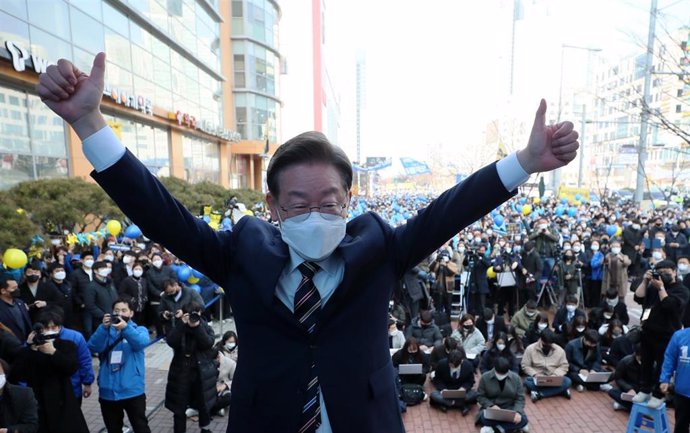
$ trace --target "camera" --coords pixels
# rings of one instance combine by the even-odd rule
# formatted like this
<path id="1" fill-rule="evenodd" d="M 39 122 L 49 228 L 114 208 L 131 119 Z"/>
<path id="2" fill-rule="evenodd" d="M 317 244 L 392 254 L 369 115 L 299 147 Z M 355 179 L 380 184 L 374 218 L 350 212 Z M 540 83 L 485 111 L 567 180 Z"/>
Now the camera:
<path id="1" fill-rule="evenodd" d="M 660 275 L 658 271 L 654 268 L 652 268 L 652 279 L 656 280 L 660 280 Z"/>
<path id="2" fill-rule="evenodd" d="M 446 261 L 445 262 L 449 261 L 451 257 L 449 252 L 445 249 L 444 249 L 438 253 L 437 257 L 437 261 L 442 262 Z"/>
<path id="3" fill-rule="evenodd" d="M 36 331 L 33 340 L 33 345 L 41 345 L 45 344 L 48 340 L 54 340 L 59 335 L 56 333 L 45 333 L 44 328 L 40 323 L 36 323 L 33 327 L 33 331 Z"/>
<path id="4" fill-rule="evenodd" d="M 195 311 L 196 312 L 191 312 L 189 315 L 189 322 L 192 323 L 196 323 L 200 322 L 201 318 L 201 314 L 200 313 Z"/>
<path id="5" fill-rule="evenodd" d="M 111 320 L 111 324 L 115 325 L 119 325 L 122 321 L 123 319 L 121 318 L 119 314 L 112 314 L 110 318 Z"/>

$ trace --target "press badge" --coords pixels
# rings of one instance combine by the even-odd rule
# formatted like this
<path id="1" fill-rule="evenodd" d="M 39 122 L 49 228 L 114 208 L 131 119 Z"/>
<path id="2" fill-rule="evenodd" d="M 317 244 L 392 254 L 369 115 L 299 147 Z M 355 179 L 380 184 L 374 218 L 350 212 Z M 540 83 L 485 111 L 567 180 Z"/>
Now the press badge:
<path id="1" fill-rule="evenodd" d="M 120 350 L 118 351 L 113 351 L 111 352 L 110 361 L 111 366 L 119 366 L 122 362 L 122 353 L 124 353 Z"/>

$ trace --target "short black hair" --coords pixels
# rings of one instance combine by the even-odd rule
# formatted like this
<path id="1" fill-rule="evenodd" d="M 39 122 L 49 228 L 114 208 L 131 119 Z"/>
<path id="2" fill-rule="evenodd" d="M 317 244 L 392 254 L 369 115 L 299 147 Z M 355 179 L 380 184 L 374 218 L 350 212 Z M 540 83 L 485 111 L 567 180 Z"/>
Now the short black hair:
<path id="1" fill-rule="evenodd" d="M 92 268 L 95 272 L 96 271 L 102 268 L 106 268 L 107 266 L 107 262 L 105 261 L 96 261 L 93 266 Z"/>
<path id="2" fill-rule="evenodd" d="M 42 271 L 42 269 L 39 262 L 37 261 L 33 261 L 27 265 L 24 269 L 24 273 L 25 273 L 29 270 L 40 271 Z"/>
<path id="3" fill-rule="evenodd" d="M 344 191 L 349 191 L 352 185 L 353 173 L 352 164 L 343 149 L 332 144 L 323 133 L 310 131 L 298 135 L 279 146 L 268 165 L 267 172 L 267 185 L 270 192 L 277 197 L 280 193 L 280 186 L 279 177 L 281 172 L 290 166 L 305 163 L 327 163 L 333 165 L 340 174 Z"/>
<path id="4" fill-rule="evenodd" d="M 547 328 L 546 328 L 540 333 L 540 338 L 542 342 L 542 343 L 551 344 L 555 341 L 555 334 L 551 329 Z"/>
<path id="5" fill-rule="evenodd" d="M 179 285 L 179 281 L 177 279 L 171 278 L 166 278 L 168 279 L 164 279 L 161 286 L 164 290 L 168 287 L 170 287 L 174 285 Z"/>
<path id="6" fill-rule="evenodd" d="M 116 304 L 120 303 L 124 303 L 127 304 L 128 308 L 133 311 L 134 311 L 134 306 L 132 297 L 124 295 L 119 297 L 113 302 L 111 308 L 114 309 Z"/>
<path id="7" fill-rule="evenodd" d="M 205 309 L 203 305 L 198 302 L 194 301 L 191 301 L 187 303 L 182 307 L 182 311 L 185 313 L 189 313 L 197 311 L 198 312 L 203 312 Z"/>
<path id="8" fill-rule="evenodd" d="M 459 350 L 453 350 L 449 353 L 448 358 L 448 363 L 454 366 L 459 367 L 465 357 L 465 354 Z"/>
<path id="9" fill-rule="evenodd" d="M 9 288 L 9 281 L 15 281 L 16 283 L 16 278 L 10 274 L 7 274 L 0 276 L 0 290 Z"/>
<path id="10" fill-rule="evenodd" d="M 565 301 L 566 304 L 570 303 L 579 304 L 577 296 L 573 295 L 567 295 Z"/>
<path id="11" fill-rule="evenodd" d="M 536 309 L 537 307 L 537 302 L 533 299 L 529 299 L 526 303 L 525 305 L 526 309 Z"/>
<path id="12" fill-rule="evenodd" d="M 500 374 L 504 374 L 508 373 L 510 367 L 509 362 L 506 358 L 502 356 L 498 356 L 495 361 L 494 364 L 494 368 L 496 373 Z"/>
<path id="13" fill-rule="evenodd" d="M 593 329 L 587 329 L 584 333 L 584 339 L 591 343 L 598 343 L 599 339 L 599 335 L 597 331 Z"/>
<path id="14" fill-rule="evenodd" d="M 36 322 L 41 324 L 45 327 L 51 322 L 58 326 L 63 326 L 63 320 L 64 314 L 54 308 L 50 308 L 43 311 L 38 315 Z"/>
<path id="15" fill-rule="evenodd" d="M 47 270 L 49 273 L 53 273 L 56 269 L 65 269 L 65 266 L 62 264 L 56 261 L 55 261 L 48 266 Z"/>

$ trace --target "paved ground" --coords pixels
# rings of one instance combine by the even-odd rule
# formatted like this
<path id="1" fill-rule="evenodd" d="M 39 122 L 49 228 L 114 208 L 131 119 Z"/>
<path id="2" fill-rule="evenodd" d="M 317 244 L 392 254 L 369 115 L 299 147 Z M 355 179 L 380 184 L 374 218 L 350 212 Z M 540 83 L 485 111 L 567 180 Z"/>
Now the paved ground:
<path id="1" fill-rule="evenodd" d="M 587 391 L 581 394 L 573 390 L 571 401 L 560 396 L 539 401 L 535 404 L 527 397 L 526 408 L 531 433 L 557 433 L 562 432 L 597 433 L 626 432 L 628 413 L 619 411 L 613 411 L 611 398 L 605 393 Z M 168 367 L 173 354 L 170 348 L 162 341 L 149 347 L 146 352 L 146 371 L 147 408 L 151 428 L 154 433 L 172 432 L 173 425 L 171 412 L 163 407 L 164 394 Z M 474 426 L 474 420 L 478 409 L 474 408 L 464 419 L 459 411 L 451 411 L 443 413 L 431 407 L 427 401 L 420 405 L 409 408 L 403 419 L 408 433 L 429 433 L 478 432 L 479 428 Z M 94 394 L 90 399 L 85 399 L 82 407 L 91 432 L 102 432 L 103 426 L 98 400 L 97 386 L 94 386 Z M 212 419 L 211 430 L 218 433 L 225 432 L 227 424 L 227 416 Z M 632 324 L 639 322 L 640 311 L 629 296 L 628 301 Z M 188 432 L 199 432 L 198 424 L 188 421 Z M 229 321 L 224 326 L 225 330 L 234 329 L 233 322 Z M 673 409 L 668 410 L 669 421 L 673 426 Z M 216 332 L 221 331 L 216 323 Z M 431 391 L 427 382 L 427 392 Z"/>

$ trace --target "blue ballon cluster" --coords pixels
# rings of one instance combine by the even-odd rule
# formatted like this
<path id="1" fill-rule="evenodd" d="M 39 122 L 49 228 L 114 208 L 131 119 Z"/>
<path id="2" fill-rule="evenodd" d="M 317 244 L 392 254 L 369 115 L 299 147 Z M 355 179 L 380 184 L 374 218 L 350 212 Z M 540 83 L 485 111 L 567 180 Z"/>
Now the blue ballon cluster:
<path id="1" fill-rule="evenodd" d="M 186 265 L 182 265 L 177 267 L 177 276 L 180 281 L 187 281 L 192 274 L 192 268 Z"/>
<path id="2" fill-rule="evenodd" d="M 503 216 L 499 214 L 498 214 L 493 217 L 494 224 L 497 226 L 502 226 L 505 220 Z"/>
<path id="3" fill-rule="evenodd" d="M 555 215 L 557 216 L 561 216 L 564 214 L 565 210 L 566 209 L 562 206 L 557 206 L 555 209 Z"/>
<path id="4" fill-rule="evenodd" d="M 140 229 L 137 225 L 132 224 L 127 227 L 124 233 L 125 237 L 132 239 L 136 239 L 142 235 L 142 231 Z"/>
<path id="5" fill-rule="evenodd" d="M 614 236 L 618 229 L 618 227 L 614 224 L 607 226 L 606 231 L 609 236 Z"/>
<path id="6" fill-rule="evenodd" d="M 573 207 L 570 207 L 568 210 L 568 215 L 571 217 L 575 217 L 577 214 L 577 208 Z"/>

